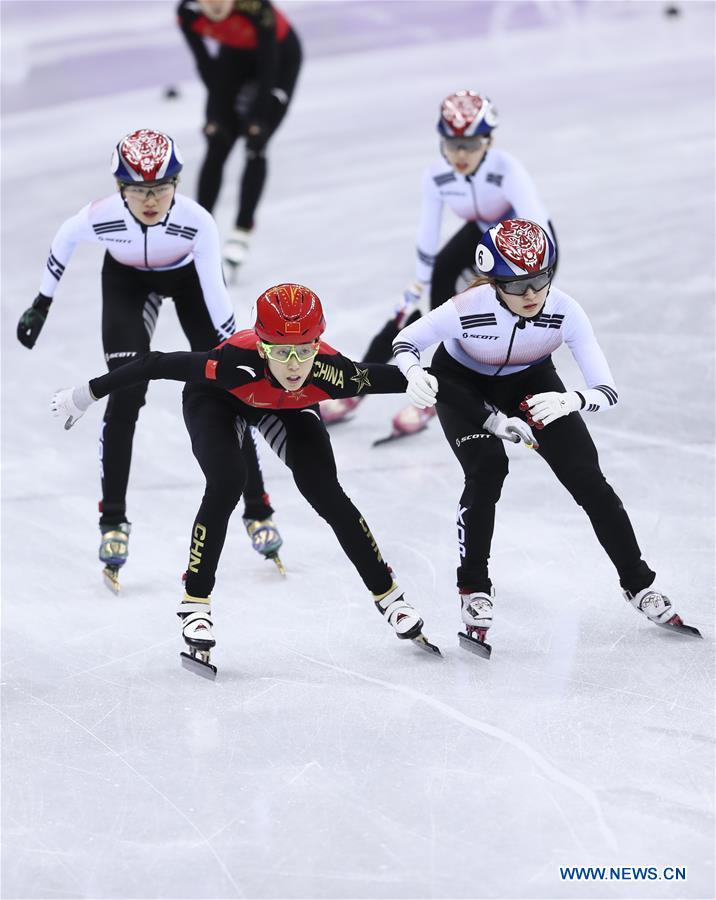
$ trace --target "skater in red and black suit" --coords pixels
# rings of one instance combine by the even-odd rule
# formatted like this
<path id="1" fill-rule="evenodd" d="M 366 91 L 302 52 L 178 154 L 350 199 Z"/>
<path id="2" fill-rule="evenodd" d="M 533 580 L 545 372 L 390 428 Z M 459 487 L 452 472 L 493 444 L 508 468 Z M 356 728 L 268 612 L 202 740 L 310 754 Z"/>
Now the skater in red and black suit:
<path id="1" fill-rule="evenodd" d="M 199 74 L 207 89 L 206 122 L 203 130 L 207 140 L 207 151 L 200 173 L 197 201 L 209 211 L 213 210 L 221 188 L 223 167 L 237 140 L 244 137 L 246 144 L 246 157 L 240 184 L 239 205 L 234 228 L 224 246 L 224 261 L 235 269 L 246 259 L 256 210 L 263 191 L 267 173 L 266 149 L 270 139 L 281 123 L 290 104 L 302 61 L 300 40 L 284 15 L 267 0 L 182 0 L 178 8 L 179 25 L 194 56 Z M 210 53 L 206 42 L 207 38 L 219 45 L 215 56 Z"/>
<path id="2" fill-rule="evenodd" d="M 140 359 L 78 387 L 60 391 L 53 397 L 52 410 L 66 419 L 65 427 L 69 429 L 93 402 L 118 388 L 153 379 L 169 379 L 188 382 L 183 393 L 184 418 L 194 454 L 206 478 L 206 490 L 192 528 L 192 546 L 186 578 L 186 593 L 180 607 L 185 641 L 193 651 L 206 654 L 215 643 L 211 631 L 210 596 L 230 517 L 241 496 L 246 480 L 246 468 L 240 449 L 247 427 L 254 425 L 291 470 L 298 489 L 320 516 L 327 521 L 382 613 L 400 638 L 415 639 L 425 647 L 421 632 L 424 621 L 404 597 L 361 514 L 339 484 L 332 447 L 317 406 L 321 400 L 375 393 L 398 393 L 406 390 L 406 381 L 396 366 L 354 363 L 320 339 L 326 325 L 320 300 L 312 291 L 298 284 L 279 284 L 258 297 L 255 327 L 238 333 L 209 352 L 148 353 Z"/>

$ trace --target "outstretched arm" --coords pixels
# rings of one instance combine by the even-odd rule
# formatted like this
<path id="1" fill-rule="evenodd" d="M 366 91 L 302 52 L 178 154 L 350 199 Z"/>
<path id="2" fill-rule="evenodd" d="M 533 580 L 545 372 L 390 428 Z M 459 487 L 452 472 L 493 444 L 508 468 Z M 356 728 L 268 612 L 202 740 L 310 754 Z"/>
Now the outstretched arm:
<path id="1" fill-rule="evenodd" d="M 65 418 L 65 429 L 69 430 L 94 402 L 106 396 L 113 391 L 150 380 L 165 379 L 181 381 L 203 380 L 207 362 L 212 351 L 202 353 L 182 351 L 171 353 L 164 353 L 153 351 L 142 356 L 135 360 L 79 386 L 57 391 L 51 399 L 50 407 L 54 415 Z"/>

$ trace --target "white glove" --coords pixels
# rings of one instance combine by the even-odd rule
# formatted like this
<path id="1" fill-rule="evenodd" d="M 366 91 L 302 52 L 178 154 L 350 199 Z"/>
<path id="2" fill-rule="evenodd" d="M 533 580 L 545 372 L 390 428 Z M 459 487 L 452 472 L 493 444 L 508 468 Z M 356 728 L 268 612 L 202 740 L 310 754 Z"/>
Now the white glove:
<path id="1" fill-rule="evenodd" d="M 522 441 L 529 447 L 537 449 L 539 445 L 533 434 L 529 425 L 518 417 L 508 417 L 499 410 L 490 415 L 484 423 L 484 428 L 498 438 L 515 443 Z"/>
<path id="2" fill-rule="evenodd" d="M 50 406 L 53 415 L 67 418 L 64 425 L 65 430 L 69 430 L 82 416 L 89 407 L 96 399 L 92 394 L 88 383 L 77 387 L 58 390 L 51 399 Z"/>
<path id="3" fill-rule="evenodd" d="M 409 369 L 406 376 L 408 383 L 406 390 L 406 394 L 413 405 L 421 409 L 435 406 L 438 388 L 438 382 L 435 376 L 428 373 L 420 366 L 416 364 Z"/>
<path id="4" fill-rule="evenodd" d="M 583 404 L 580 396 L 575 392 L 546 392 L 533 396 L 525 401 L 532 417 L 536 421 L 547 425 L 564 416 L 581 409 Z"/>

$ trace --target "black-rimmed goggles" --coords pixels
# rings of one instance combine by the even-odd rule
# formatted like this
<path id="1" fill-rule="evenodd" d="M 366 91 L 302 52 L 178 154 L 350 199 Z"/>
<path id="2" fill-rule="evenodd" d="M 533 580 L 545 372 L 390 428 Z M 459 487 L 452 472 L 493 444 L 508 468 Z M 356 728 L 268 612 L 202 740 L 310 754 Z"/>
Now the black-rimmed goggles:
<path id="1" fill-rule="evenodd" d="M 473 136 L 449 137 L 443 137 L 444 150 L 455 153 L 463 150 L 468 153 L 477 151 L 483 148 L 489 141 L 489 136 L 481 135 Z"/>
<path id="2" fill-rule="evenodd" d="M 522 278 L 503 281 L 499 280 L 495 283 L 503 292 L 507 294 L 520 296 L 525 294 L 530 288 L 536 292 L 547 286 L 550 282 L 553 276 L 553 268 L 550 268 L 536 275 L 523 276 Z"/>

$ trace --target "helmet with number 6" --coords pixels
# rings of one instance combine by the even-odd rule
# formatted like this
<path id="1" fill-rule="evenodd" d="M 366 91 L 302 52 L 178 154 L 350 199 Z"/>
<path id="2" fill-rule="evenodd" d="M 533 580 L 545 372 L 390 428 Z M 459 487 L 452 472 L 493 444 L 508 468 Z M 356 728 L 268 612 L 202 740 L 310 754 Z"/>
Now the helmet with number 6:
<path id="1" fill-rule="evenodd" d="M 488 97 L 469 90 L 462 90 L 448 96 L 442 101 L 437 129 L 442 136 L 447 138 L 456 137 L 468 137 L 480 135 L 489 136 L 498 123 L 497 112 Z"/>
<path id="2" fill-rule="evenodd" d="M 293 283 L 283 283 L 268 288 L 256 301 L 256 317 L 254 329 L 258 337 L 267 343 L 282 344 L 293 344 L 308 343 L 318 339 L 325 329 L 326 325 L 321 302 L 317 295 L 305 286 Z"/>
<path id="3" fill-rule="evenodd" d="M 556 262 L 556 250 L 553 240 L 541 226 L 534 222 L 523 219 L 507 219 L 490 228 L 483 236 L 477 246 L 475 259 L 478 273 L 498 281 L 510 281 L 533 276 L 553 268 Z"/>
<path id="4" fill-rule="evenodd" d="M 178 148 L 172 138 L 165 133 L 149 129 L 141 129 L 127 135 L 121 139 L 115 148 L 112 157 L 112 175 L 122 184 L 151 184 L 169 181 L 177 177 L 183 168 L 183 161 Z"/>

